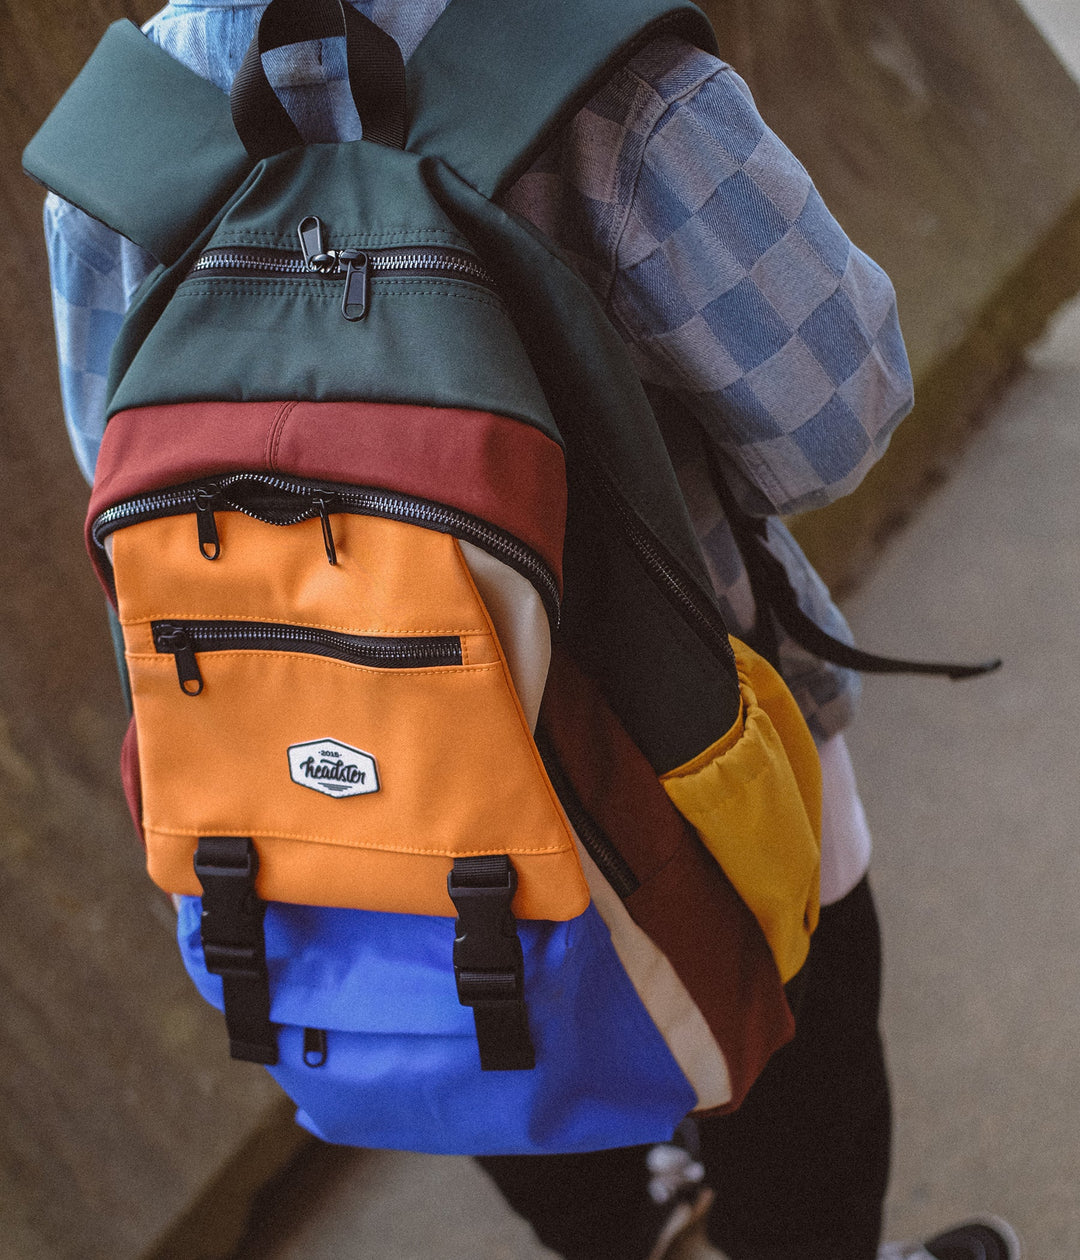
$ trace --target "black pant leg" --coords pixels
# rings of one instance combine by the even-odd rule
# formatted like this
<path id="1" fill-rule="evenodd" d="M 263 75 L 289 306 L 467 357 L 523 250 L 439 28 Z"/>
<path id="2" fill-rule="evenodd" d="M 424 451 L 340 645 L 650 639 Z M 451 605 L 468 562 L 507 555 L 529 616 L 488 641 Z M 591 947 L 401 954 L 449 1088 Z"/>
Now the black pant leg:
<path id="1" fill-rule="evenodd" d="M 876 1254 L 889 1167 L 891 1112 L 883 1049 L 878 1030 L 881 954 L 879 926 L 869 886 L 865 880 L 847 898 L 824 909 L 803 974 L 795 1040 L 775 1055 L 735 1115 L 701 1121 L 702 1157 L 717 1197 L 709 1227 L 710 1237 L 735 1260 L 871 1260 Z M 515 1211 L 531 1224 L 542 1243 L 568 1260 L 638 1260 L 648 1254 L 657 1228 L 669 1209 L 655 1207 L 648 1198 L 644 1146 L 578 1155 L 486 1157 L 478 1160 Z"/>
<path id="2" fill-rule="evenodd" d="M 647 1194 L 646 1146 L 639 1146 L 575 1155 L 478 1157 L 477 1161 L 491 1177 L 510 1206 L 532 1226 L 541 1243 L 567 1260 L 641 1260 L 648 1255 L 660 1226 L 670 1209 L 655 1206 Z"/>
<path id="3" fill-rule="evenodd" d="M 877 1254 L 890 1161 L 891 1109 L 884 1053 L 878 1027 L 881 966 L 880 928 L 867 880 L 846 897 L 823 911 L 804 972 L 795 1039 L 774 1056 L 740 1108 L 733 1116 L 701 1121 L 702 1153 L 717 1198 L 710 1222 L 709 1237 L 735 1260 L 871 1260 Z"/>

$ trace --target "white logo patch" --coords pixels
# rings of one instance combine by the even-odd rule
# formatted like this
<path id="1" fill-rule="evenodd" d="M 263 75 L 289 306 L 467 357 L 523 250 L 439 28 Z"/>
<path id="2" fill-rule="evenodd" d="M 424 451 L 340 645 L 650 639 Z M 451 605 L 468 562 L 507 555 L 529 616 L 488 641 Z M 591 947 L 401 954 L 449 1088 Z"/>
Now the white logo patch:
<path id="1" fill-rule="evenodd" d="M 380 788 L 376 763 L 370 754 L 331 738 L 325 738 L 290 746 L 288 752 L 291 779 L 297 784 L 333 797 L 344 797 L 377 792 Z"/>

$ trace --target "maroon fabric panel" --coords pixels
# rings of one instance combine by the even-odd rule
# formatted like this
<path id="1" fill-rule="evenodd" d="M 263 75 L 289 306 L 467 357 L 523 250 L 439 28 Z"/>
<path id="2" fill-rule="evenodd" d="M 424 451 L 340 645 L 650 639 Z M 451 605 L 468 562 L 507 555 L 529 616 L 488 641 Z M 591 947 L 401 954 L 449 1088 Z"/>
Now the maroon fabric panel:
<path id="1" fill-rule="evenodd" d="M 699 1008 L 724 1052 L 731 1078 L 732 1098 L 723 1111 L 736 1109 L 773 1053 L 792 1039 L 796 1027 L 774 961 L 758 924 L 715 862 L 693 837 L 666 866 L 626 900 L 626 907 L 635 921 L 667 957 Z"/>
<path id="2" fill-rule="evenodd" d="M 121 776 L 126 799 L 140 841 L 145 849 L 146 845 L 142 822 L 141 782 L 139 768 L 137 736 L 134 715 L 130 721 L 122 743 L 120 758 Z"/>
<path id="3" fill-rule="evenodd" d="M 521 422 L 484 412 L 397 404 L 337 402 L 196 402 L 128 410 L 110 419 L 99 457 L 87 524 L 108 507 L 153 490 L 233 471 L 269 471 L 388 489 L 436 501 L 473 514 L 514 535 L 541 556 L 561 583 L 561 551 L 566 509 L 564 457 L 559 445 L 536 429 Z"/>
<path id="4" fill-rule="evenodd" d="M 560 649 L 556 649 L 539 719 L 584 809 L 616 846 L 641 884 L 624 902 L 632 918 L 664 953 L 701 1010 L 728 1061 L 734 1096 L 725 1111 L 736 1108 L 771 1055 L 794 1036 L 794 1021 L 768 944 L 755 918 L 665 792 L 654 771 L 604 701 L 598 689 Z"/>

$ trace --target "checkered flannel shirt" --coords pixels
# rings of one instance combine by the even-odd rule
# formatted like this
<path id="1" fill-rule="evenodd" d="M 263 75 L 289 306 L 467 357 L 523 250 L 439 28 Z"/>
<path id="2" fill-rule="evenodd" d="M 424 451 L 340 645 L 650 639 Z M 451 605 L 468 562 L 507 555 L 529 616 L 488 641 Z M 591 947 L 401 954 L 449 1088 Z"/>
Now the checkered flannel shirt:
<path id="1" fill-rule="evenodd" d="M 573 260 L 626 340 L 643 379 L 678 395 L 722 459 L 744 508 L 769 519 L 770 544 L 786 565 L 805 610 L 835 635 L 849 637 L 842 617 L 778 516 L 828 503 L 853 489 L 882 451 L 912 401 L 910 376 L 890 280 L 847 237 L 825 206 L 803 167 L 761 119 L 746 85 L 728 65 L 673 38 L 650 44 L 604 85 L 506 197 L 506 205 L 543 230 Z M 90 480 L 104 426 L 105 386 L 109 354 L 127 304 L 153 264 L 141 251 L 52 196 L 45 211 L 64 410 L 76 458 Z M 165 8 L 145 28 L 153 41 L 227 91 L 263 8 L 259 0 L 188 4 L 181 1 Z M 310 141 L 359 135 L 339 41 L 323 41 L 276 51 L 266 59 L 272 79 Z M 748 633 L 755 617 L 747 576 L 702 459 L 675 457 L 676 468 L 718 597 L 734 633 Z M 781 669 L 817 739 L 826 739 L 849 721 L 859 686 L 855 675 L 819 661 L 781 636 Z M 352 0 L 411 53 L 446 0 Z"/>

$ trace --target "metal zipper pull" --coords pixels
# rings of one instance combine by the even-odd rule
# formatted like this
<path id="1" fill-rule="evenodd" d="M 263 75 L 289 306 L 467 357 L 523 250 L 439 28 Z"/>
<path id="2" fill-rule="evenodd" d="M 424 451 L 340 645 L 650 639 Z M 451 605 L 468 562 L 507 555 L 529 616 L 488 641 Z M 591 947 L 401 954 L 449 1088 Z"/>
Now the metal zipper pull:
<path id="1" fill-rule="evenodd" d="M 181 690 L 188 696 L 197 696 L 203 691 L 204 681 L 199 668 L 194 647 L 186 630 L 178 626 L 165 625 L 157 628 L 155 637 L 158 650 L 171 652 L 174 656 Z"/>
<path id="2" fill-rule="evenodd" d="M 213 508 L 214 500 L 220 496 L 220 487 L 196 488 L 195 493 L 196 518 L 200 551 L 207 560 L 216 560 L 220 554 L 220 541 Z"/>
<path id="3" fill-rule="evenodd" d="M 324 544 L 328 561 L 332 565 L 337 565 L 337 555 L 335 542 L 330 521 L 328 499 L 322 495 L 313 499 L 313 504 L 317 508 L 321 520 Z"/>
<path id="4" fill-rule="evenodd" d="M 338 265 L 345 264 L 346 271 L 341 308 L 342 314 L 347 321 L 357 322 L 363 319 L 367 312 L 369 284 L 370 261 L 367 254 L 359 250 L 350 248 L 338 251 L 337 256 Z"/>
<path id="5" fill-rule="evenodd" d="M 322 223 L 316 215 L 304 217 L 297 228 L 305 265 L 309 270 L 324 274 L 330 274 L 338 269 L 337 259 L 325 249 L 322 231 Z"/>

